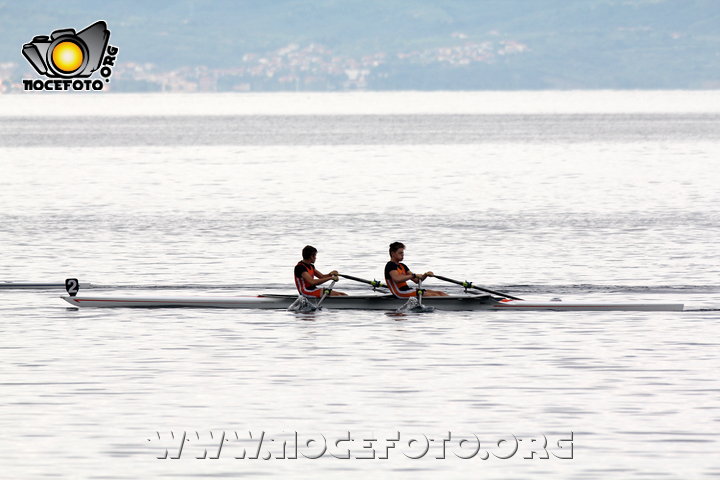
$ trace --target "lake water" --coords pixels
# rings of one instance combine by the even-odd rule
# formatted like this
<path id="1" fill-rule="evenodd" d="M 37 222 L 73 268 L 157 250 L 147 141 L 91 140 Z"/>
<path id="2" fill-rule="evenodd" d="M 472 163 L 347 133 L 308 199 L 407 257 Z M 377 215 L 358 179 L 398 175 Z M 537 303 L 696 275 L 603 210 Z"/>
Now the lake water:
<path id="1" fill-rule="evenodd" d="M 229 478 L 243 476 L 378 478 L 695 478 L 720 476 L 719 328 L 720 324 L 720 92 L 590 92 L 166 95 L 0 95 L 0 282 L 60 282 L 67 277 L 79 277 L 86 293 L 222 295 L 292 292 L 292 270 L 305 243 L 319 248 L 317 268 L 380 279 L 390 241 L 407 244 L 406 261 L 413 269 L 459 278 L 535 300 L 654 301 L 685 304 L 687 312 L 446 312 L 401 316 L 362 311 L 326 311 L 307 316 L 278 311 L 179 309 L 70 309 L 59 297 L 62 289 L 0 290 L 0 392 L 0 465 L 6 478 Z M 295 431 L 301 444 L 299 459 L 278 458 L 282 441 L 292 444 Z M 236 459 L 241 445 L 257 447 L 272 459 Z M 387 446 L 387 459 L 359 459 L 373 451 L 362 443 L 372 437 L 377 458 Z M 527 458 L 545 438 L 550 458 Z M 363 286 L 342 282 L 336 287 L 351 293 L 364 292 Z M 460 293 L 451 286 L 428 280 L 428 286 Z"/>

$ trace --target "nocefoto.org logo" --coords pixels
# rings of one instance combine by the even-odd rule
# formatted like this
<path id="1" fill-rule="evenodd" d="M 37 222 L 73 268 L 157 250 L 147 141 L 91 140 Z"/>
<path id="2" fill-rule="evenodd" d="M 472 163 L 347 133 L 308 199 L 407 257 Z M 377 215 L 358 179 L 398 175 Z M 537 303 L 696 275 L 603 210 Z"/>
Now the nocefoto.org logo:
<path id="1" fill-rule="evenodd" d="M 102 91 L 105 83 L 109 83 L 112 72 L 119 49 L 108 44 L 110 33 L 104 21 L 99 21 L 78 32 L 71 28 L 56 30 L 48 36 L 44 35 L 36 36 L 22 47 L 22 54 L 39 74 L 52 79 L 46 80 L 35 80 L 23 79 L 24 91 Z M 86 79 L 99 70 L 101 79 Z"/>

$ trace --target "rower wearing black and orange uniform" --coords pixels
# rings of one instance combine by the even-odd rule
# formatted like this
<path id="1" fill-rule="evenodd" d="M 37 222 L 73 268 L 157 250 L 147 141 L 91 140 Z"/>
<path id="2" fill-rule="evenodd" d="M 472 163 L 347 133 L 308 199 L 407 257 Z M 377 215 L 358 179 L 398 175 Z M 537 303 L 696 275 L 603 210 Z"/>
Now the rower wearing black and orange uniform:
<path id="1" fill-rule="evenodd" d="M 330 280 L 338 281 L 338 272 L 334 270 L 328 274 L 323 274 L 316 269 L 314 265 L 317 255 L 317 249 L 308 245 L 303 248 L 302 253 L 303 259 L 295 266 L 294 273 L 294 280 L 299 293 L 306 297 L 321 298 L 325 289 L 317 287 Z M 347 294 L 342 292 L 331 290 L 329 296 L 343 296 Z"/>
<path id="2" fill-rule="evenodd" d="M 417 296 L 417 289 L 410 287 L 407 283 L 408 280 L 418 283 L 428 277 L 435 276 L 431 271 L 419 275 L 414 273 L 403 263 L 405 246 L 402 242 L 393 242 L 389 247 L 390 260 L 385 267 L 385 280 L 392 294 L 397 297 L 402 298 L 408 298 Z M 440 291 L 423 289 L 422 296 L 448 296 L 445 292 Z"/>

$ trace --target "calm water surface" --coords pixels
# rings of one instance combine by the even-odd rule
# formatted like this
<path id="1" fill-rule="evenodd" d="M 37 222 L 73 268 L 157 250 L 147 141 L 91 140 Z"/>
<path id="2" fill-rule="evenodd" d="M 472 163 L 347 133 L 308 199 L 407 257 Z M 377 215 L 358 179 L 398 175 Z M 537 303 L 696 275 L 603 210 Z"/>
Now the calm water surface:
<path id="1" fill-rule="evenodd" d="M 658 301 L 686 304 L 687 312 L 485 312 L 394 316 L 379 312 L 327 311 L 304 317 L 282 311 L 67 309 L 58 290 L 0 290 L 0 389 L 0 463 L 7 478 L 192 478 L 252 476 L 382 478 L 695 478 L 720 476 L 717 433 L 720 426 L 719 347 L 720 121 L 716 92 L 672 93 L 663 108 L 649 107 L 658 93 L 575 92 L 566 99 L 523 93 L 525 109 L 507 103 L 507 94 L 482 95 L 483 103 L 467 109 L 462 93 L 444 94 L 445 104 L 429 94 L 367 95 L 368 108 L 360 108 L 356 95 L 327 97 L 333 111 L 322 110 L 322 97 L 264 96 L 265 109 L 251 96 L 247 112 L 208 115 L 217 99 L 190 95 L 175 103 L 151 97 L 104 96 L 104 111 L 74 117 L 57 105 L 45 116 L 35 98 L 0 100 L 0 245 L 3 251 L 0 281 L 59 282 L 71 275 L 91 284 L 86 293 L 224 295 L 291 291 L 291 269 L 307 242 L 319 248 L 318 267 L 380 279 L 389 242 L 400 239 L 407 244 L 406 264 L 539 300 Z M 391 450 L 387 460 L 299 459 L 239 460 L 230 441 L 217 460 L 193 458 L 217 447 L 217 435 L 252 432 L 281 443 L 293 432 L 332 442 L 350 433 L 355 438 L 435 438 L 426 457 L 412 461 L 410 448 Z M 525 459 L 528 439 L 547 437 L 549 449 L 573 432 L 574 459 Z M 459 459 L 456 439 L 477 435 L 490 458 Z M 518 453 L 507 460 L 494 442 L 520 437 Z M 178 450 L 170 432 L 190 438 L 179 460 L 155 458 Z M 435 459 L 448 432 L 452 432 L 445 459 Z M 362 293 L 362 286 L 341 284 L 343 290 Z M 152 112 L 137 111 L 139 105 L 157 105 Z M 229 99 L 242 105 L 242 94 Z"/>

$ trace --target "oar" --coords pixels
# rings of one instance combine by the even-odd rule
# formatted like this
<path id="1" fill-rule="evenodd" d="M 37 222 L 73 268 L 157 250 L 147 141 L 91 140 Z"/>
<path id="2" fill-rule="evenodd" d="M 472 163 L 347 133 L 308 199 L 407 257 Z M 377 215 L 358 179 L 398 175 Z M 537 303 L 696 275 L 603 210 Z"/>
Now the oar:
<path id="1" fill-rule="evenodd" d="M 473 285 L 472 282 L 454 280 L 440 275 L 435 275 L 434 277 L 440 280 L 459 285 L 466 289 L 470 288 L 478 290 L 495 295 L 515 300 L 523 300 L 508 294 L 507 294 L 491 290 L 486 288 Z"/>
<path id="2" fill-rule="evenodd" d="M 378 288 L 388 288 L 388 286 L 377 280 L 368 280 L 350 275 L 344 274 L 339 274 L 341 277 L 358 282 L 366 284 L 372 286 L 374 290 Z"/>
<path id="3" fill-rule="evenodd" d="M 423 308 L 422 303 L 422 297 L 424 292 L 422 288 L 422 280 L 419 280 L 418 283 L 417 293 L 418 303 L 421 310 Z"/>
<path id="4" fill-rule="evenodd" d="M 329 294 L 332 290 L 336 282 L 337 281 L 333 280 L 329 287 L 330 288 L 325 289 L 323 294 L 321 298 L 315 306 L 316 309 L 320 309 L 320 305 Z"/>

